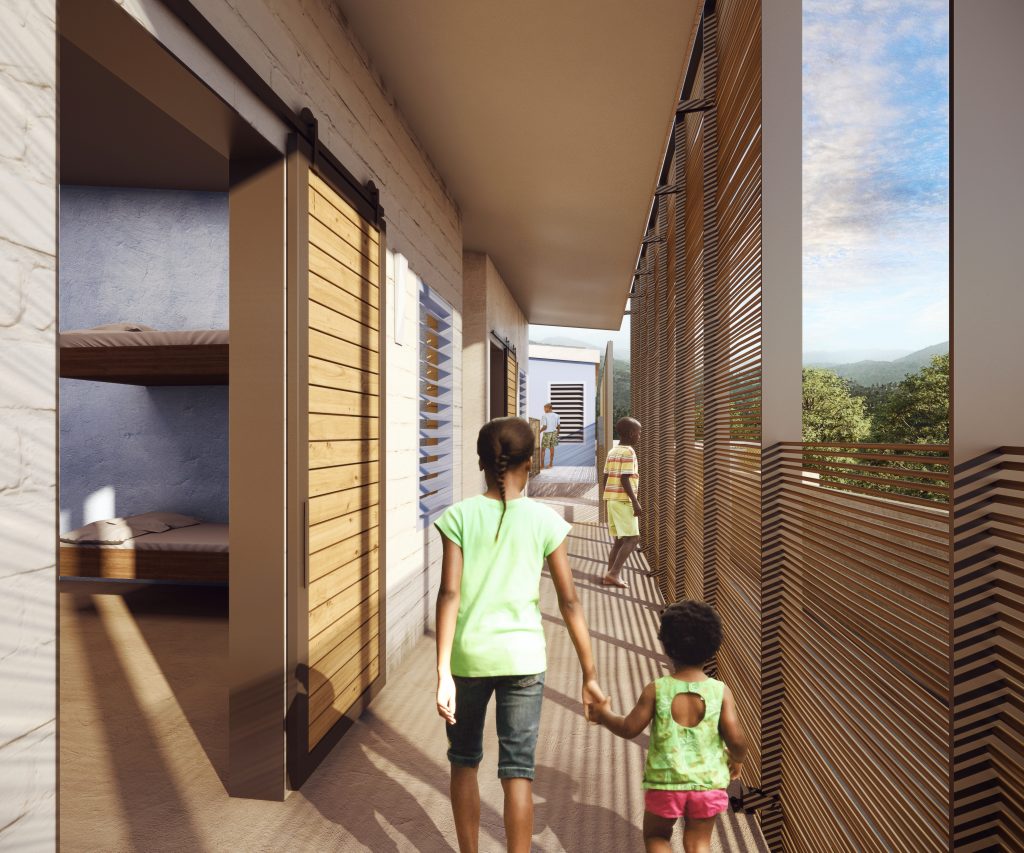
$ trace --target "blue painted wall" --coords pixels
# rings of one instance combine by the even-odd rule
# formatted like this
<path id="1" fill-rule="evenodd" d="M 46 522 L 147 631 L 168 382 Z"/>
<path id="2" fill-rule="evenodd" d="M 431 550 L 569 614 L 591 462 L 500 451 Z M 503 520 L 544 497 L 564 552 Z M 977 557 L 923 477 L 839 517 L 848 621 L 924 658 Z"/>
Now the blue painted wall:
<path id="1" fill-rule="evenodd" d="M 555 455 L 555 465 L 594 466 L 596 458 L 596 369 L 594 363 L 583 363 L 530 357 L 529 361 L 528 386 L 528 407 L 524 416 L 538 418 L 542 416 L 544 403 L 549 401 L 549 392 L 551 383 L 582 383 L 584 387 L 584 442 L 577 444 L 560 444 Z"/>
<path id="2" fill-rule="evenodd" d="M 162 330 L 228 328 L 228 211 L 226 194 L 176 191 L 63 186 L 60 191 L 59 283 L 61 330 L 79 329 L 112 322 L 140 322 Z M 157 510 L 182 511 L 209 521 L 228 521 L 228 399 L 226 386 L 146 387 L 61 379 L 60 384 L 60 499 L 62 532 L 98 518 Z"/>

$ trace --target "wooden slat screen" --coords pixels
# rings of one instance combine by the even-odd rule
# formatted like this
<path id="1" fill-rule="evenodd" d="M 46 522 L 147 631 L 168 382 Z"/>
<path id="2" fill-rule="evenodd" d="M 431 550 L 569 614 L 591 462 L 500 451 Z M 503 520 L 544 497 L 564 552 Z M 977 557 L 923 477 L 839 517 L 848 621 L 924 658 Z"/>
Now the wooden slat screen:
<path id="1" fill-rule="evenodd" d="M 711 668 L 730 683 L 752 743 L 744 778 L 754 784 L 760 780 L 761 650 L 761 415 L 760 384 L 761 334 L 760 3 L 756 0 L 734 0 L 703 16 L 701 54 L 686 100 L 707 105 L 677 118 L 663 185 L 641 260 L 640 307 L 632 313 L 638 361 L 635 402 L 645 430 L 640 449 L 642 489 L 649 509 L 641 538 L 645 554 L 668 601 L 684 597 L 708 601 L 717 607 L 727 628 L 723 647 Z"/>
<path id="2" fill-rule="evenodd" d="M 955 532 L 953 690 L 953 848 L 957 850 L 1024 850 L 1024 657 L 1021 652 L 1024 647 L 1024 447 L 1007 447 L 957 465 L 955 480 Z"/>
<path id="3" fill-rule="evenodd" d="M 784 820 L 765 833 L 772 848 L 790 851 L 947 850 L 948 841 L 949 747 L 949 573 L 950 533 L 948 448 L 940 446 L 782 444 L 772 450 L 766 490 L 773 493 L 774 533 L 769 542 L 782 551 L 775 568 L 781 572 L 781 608 L 772 603 L 771 618 L 778 618 L 785 711 L 764 738 L 782 753 L 781 790 Z"/>
<path id="4" fill-rule="evenodd" d="M 607 509 L 603 500 L 605 483 L 603 473 L 608 453 L 613 445 L 614 395 L 614 386 L 615 364 L 613 343 L 609 341 L 606 346 L 604 355 L 598 372 L 596 409 L 597 415 L 597 434 L 596 469 L 598 473 L 599 505 L 599 520 L 603 523 L 607 522 Z"/>
<path id="5" fill-rule="evenodd" d="M 680 371 L 685 392 L 684 407 L 681 413 L 684 493 L 682 520 L 677 526 L 684 538 L 683 589 L 686 598 L 704 600 L 704 417 L 703 412 L 704 358 L 703 230 L 703 208 L 701 190 L 703 179 L 702 143 L 702 114 L 688 114 L 682 121 L 685 133 L 683 176 L 683 189 L 679 200 L 684 210 L 684 253 L 677 283 L 683 290 L 683 318 L 684 352 Z M 698 67 L 693 97 L 702 97 L 703 61 Z"/>
<path id="6" fill-rule="evenodd" d="M 757 0 L 705 2 L 697 54 L 677 118 L 640 256 L 630 302 L 633 411 L 645 426 L 640 445 L 643 552 L 667 598 L 705 599 L 717 607 L 725 627 L 724 643 L 710 669 L 732 686 L 752 746 L 742 781 L 765 788 L 767 796 L 753 798 L 771 850 L 945 850 L 950 846 L 951 608 L 950 460 L 947 446 L 781 444 L 763 448 L 761 394 L 761 3 Z M 1020 704 L 1005 698 L 1021 681 L 1019 611 L 999 621 L 997 611 L 1021 600 L 1024 557 L 1024 464 L 1017 449 L 980 461 L 956 483 L 966 509 L 958 511 L 957 620 L 970 639 L 957 645 L 957 849 L 982 849 L 995 838 L 1021 846 L 1024 818 Z"/>
<path id="7" fill-rule="evenodd" d="M 379 233 L 321 178 L 309 171 L 309 383 L 308 394 L 309 486 L 308 519 L 309 676 L 308 749 L 312 749 L 355 703 L 380 674 L 380 578 L 378 557 L 380 428 L 379 419 L 380 361 Z"/>
<path id="8" fill-rule="evenodd" d="M 584 385 L 580 383 L 551 383 L 549 395 L 553 410 L 560 416 L 560 424 L 559 443 L 582 443 L 584 438 Z"/>
<path id="9" fill-rule="evenodd" d="M 714 447 L 715 457 L 704 462 L 715 474 L 714 518 L 706 517 L 715 533 L 713 556 L 716 587 L 715 604 L 727 628 L 717 660 L 719 674 L 733 690 L 741 719 L 749 735 L 750 749 L 744 768 L 748 781 L 760 780 L 761 652 L 761 471 L 761 6 L 757 0 L 721 3 L 717 13 L 717 33 L 705 26 L 705 62 L 717 53 L 717 132 L 717 147 L 714 158 L 703 163 L 706 170 L 713 162 L 716 176 L 713 199 L 704 198 L 714 211 L 717 227 L 717 274 L 710 286 L 716 332 L 705 349 L 706 422 L 714 427 L 714 438 L 705 433 L 705 448 Z"/>

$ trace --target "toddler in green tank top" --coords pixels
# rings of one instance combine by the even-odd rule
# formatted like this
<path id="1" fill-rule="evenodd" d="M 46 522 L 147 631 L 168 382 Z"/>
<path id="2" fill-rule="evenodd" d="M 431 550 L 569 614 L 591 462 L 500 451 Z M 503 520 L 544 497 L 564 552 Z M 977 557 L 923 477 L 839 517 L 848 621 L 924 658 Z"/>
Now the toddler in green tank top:
<path id="1" fill-rule="evenodd" d="M 682 601 L 668 606 L 662 613 L 659 637 L 672 664 L 673 672 L 647 685 L 633 709 L 626 717 L 612 713 L 608 699 L 593 710 L 592 718 L 622 738 L 634 738 L 650 725 L 650 738 L 643 782 L 645 793 L 644 838 L 646 852 L 671 851 L 671 836 L 677 819 L 684 817 L 684 849 L 698 853 L 709 852 L 716 816 L 728 808 L 727 785 L 740 774 L 747 746 L 731 692 L 725 684 L 704 674 L 703 665 L 714 656 L 722 642 L 722 627 L 717 613 L 704 602 Z"/>

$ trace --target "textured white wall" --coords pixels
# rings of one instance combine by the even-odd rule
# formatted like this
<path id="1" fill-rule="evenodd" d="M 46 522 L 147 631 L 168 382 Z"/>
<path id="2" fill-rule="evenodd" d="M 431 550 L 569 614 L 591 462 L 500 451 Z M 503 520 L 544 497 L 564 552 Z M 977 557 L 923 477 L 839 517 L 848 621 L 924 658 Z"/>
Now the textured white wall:
<path id="1" fill-rule="evenodd" d="M 0 850 L 52 851 L 56 836 L 56 618 L 55 597 L 56 499 L 55 259 L 56 249 L 56 112 L 55 2 L 51 0 L 16 0 L 0 3 Z"/>
<path id="2" fill-rule="evenodd" d="M 226 193 L 64 186 L 60 191 L 59 274 L 61 332 L 112 322 L 140 322 L 162 330 L 228 328 L 228 213 Z M 62 532 L 103 517 L 158 510 L 183 512 L 211 522 L 228 522 L 228 390 L 226 386 L 152 387 L 62 379 L 60 383 L 60 503 Z"/>
<path id="3" fill-rule="evenodd" d="M 389 310 L 386 315 L 388 407 L 386 424 L 388 529 L 387 534 L 387 646 L 389 671 L 399 664 L 410 649 L 434 623 L 434 600 L 440 579 L 441 553 L 440 536 L 432 526 L 421 531 L 419 517 L 419 356 L 417 271 L 413 267 L 405 278 L 404 299 L 399 303 L 396 296 L 395 255 L 389 251 L 387 269 Z M 453 387 L 458 388 L 462 381 L 462 316 L 457 307 L 461 301 L 461 292 L 446 282 L 433 283 L 427 279 L 427 284 L 453 306 Z M 453 406 L 454 460 L 453 482 L 457 493 L 461 477 L 462 396 L 456 393 Z M 401 337 L 396 340 L 396 304 L 404 305 Z"/>

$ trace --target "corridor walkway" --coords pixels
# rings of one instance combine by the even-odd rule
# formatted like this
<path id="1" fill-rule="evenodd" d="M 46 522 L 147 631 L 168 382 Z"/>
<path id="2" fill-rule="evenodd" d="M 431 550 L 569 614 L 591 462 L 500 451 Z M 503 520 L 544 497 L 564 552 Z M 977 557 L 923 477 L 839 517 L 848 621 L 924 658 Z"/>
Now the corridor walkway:
<path id="1" fill-rule="evenodd" d="M 62 712 L 61 849 L 67 851 L 105 850 L 316 851 L 452 851 L 454 838 L 448 802 L 444 731 L 433 709 L 434 671 L 433 640 L 426 636 L 387 687 L 302 791 L 280 804 L 228 799 L 220 779 L 226 752 L 214 707 L 223 683 L 218 667 L 205 668 L 185 644 L 213 651 L 226 644 L 226 621 L 197 619 L 188 629 L 149 620 L 140 632 L 135 615 L 115 596 L 93 596 L 91 605 L 79 595 L 65 597 L 62 627 L 63 702 L 70 710 Z M 579 671 L 567 633 L 562 628 L 552 584 L 543 579 L 542 606 L 549 642 L 549 668 L 538 752 L 535 850 L 553 853 L 628 853 L 642 848 L 639 830 L 643 807 L 640 783 L 646 736 L 629 743 L 583 721 L 579 697 Z M 559 497 L 553 483 L 543 497 L 575 523 L 569 546 L 577 584 L 591 626 L 601 680 L 617 708 L 625 708 L 664 665 L 655 640 L 658 590 L 638 561 L 628 573 L 629 590 L 617 591 L 599 586 L 609 539 L 596 521 L 596 487 L 577 497 Z M 490 721 L 482 769 L 482 851 L 502 851 L 501 788 L 495 777 L 496 743 Z M 719 824 L 717 850 L 762 851 L 751 830 L 752 818 L 730 815 Z M 158 655 L 111 653 L 111 641 L 161 650 Z"/>

